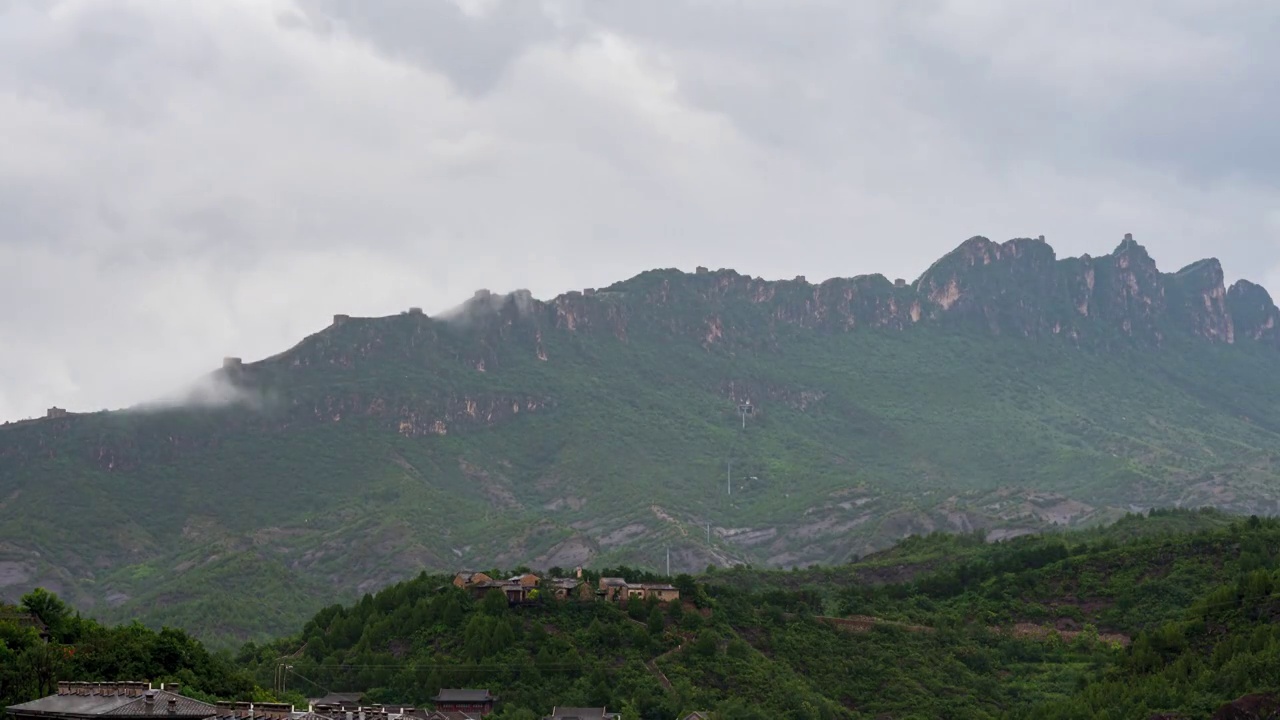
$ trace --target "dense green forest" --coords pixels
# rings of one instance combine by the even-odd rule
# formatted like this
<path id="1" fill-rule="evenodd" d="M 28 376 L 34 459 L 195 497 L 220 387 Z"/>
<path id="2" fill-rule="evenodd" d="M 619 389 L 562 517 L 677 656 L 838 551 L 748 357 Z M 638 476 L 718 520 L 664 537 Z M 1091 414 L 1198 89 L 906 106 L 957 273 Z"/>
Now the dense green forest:
<path id="1" fill-rule="evenodd" d="M 181 630 L 168 628 L 156 632 L 137 623 L 110 627 L 80 616 L 54 594 L 40 588 L 24 596 L 19 607 L 0 606 L 0 708 L 55 693 L 57 680 L 111 681 L 148 679 L 154 682 L 180 682 L 185 695 L 206 700 L 225 698 L 266 701 L 272 698 L 255 684 L 252 674 L 236 664 L 228 654 L 211 653 L 202 643 Z"/>
<path id="2" fill-rule="evenodd" d="M 362 692 L 364 702 L 422 706 L 442 687 L 486 687 L 501 697 L 498 718 L 535 719 L 555 705 L 606 705 L 630 718 L 670 718 L 695 709 L 717 710 L 721 718 L 1093 718 L 1212 717 L 1225 704 L 1261 692 L 1263 705 L 1280 687 L 1280 520 L 1231 518 L 1213 511 L 1158 511 L 1090 530 L 985 542 L 979 534 L 914 537 L 889 551 L 843 566 L 784 571 L 737 568 L 675 578 L 683 603 L 554 601 L 510 608 L 500 593 L 474 600 L 443 576 L 424 575 L 317 613 L 295 636 L 245 645 L 234 656 L 210 653 L 180 630 L 151 631 L 137 625 L 107 628 L 75 615 L 48 592 L 24 597 L 25 609 L 47 621 L 52 639 L 46 646 L 33 630 L 0 620 L 0 689 L 6 702 L 40 695 L 57 679 L 173 679 L 198 697 L 236 699 L 279 697 L 297 702 L 329 692 Z M 657 579 L 628 567 L 600 571 L 636 580 Z M 288 665 L 283 688 L 277 686 L 280 665 Z"/>

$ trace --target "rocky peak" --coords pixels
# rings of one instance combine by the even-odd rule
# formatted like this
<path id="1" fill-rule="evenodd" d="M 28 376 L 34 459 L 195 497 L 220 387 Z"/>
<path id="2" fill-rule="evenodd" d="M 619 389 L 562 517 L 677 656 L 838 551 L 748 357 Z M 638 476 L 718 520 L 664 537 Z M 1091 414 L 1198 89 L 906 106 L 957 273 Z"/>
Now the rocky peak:
<path id="1" fill-rule="evenodd" d="M 519 358 L 553 362 L 565 346 L 554 337 L 593 335 L 628 342 L 641 336 L 666 342 L 678 338 L 692 339 L 708 349 L 720 346 L 774 348 L 797 331 L 839 333 L 870 329 L 905 331 L 915 326 L 940 325 L 991 334 L 1044 338 L 1058 336 L 1078 345 L 1129 343 L 1157 347 L 1171 334 L 1229 344 L 1243 338 L 1280 347 L 1280 314 L 1267 291 L 1243 280 L 1226 290 L 1222 265 L 1215 259 L 1200 260 L 1173 274 L 1162 274 L 1147 249 L 1127 234 L 1112 254 L 1059 259 L 1044 238 L 1016 238 L 1000 244 L 974 235 L 935 263 L 913 283 L 894 282 L 879 274 L 812 282 L 803 277 L 772 281 L 727 269 L 684 272 L 676 269 L 651 270 L 604 288 L 569 291 L 547 302 L 536 301 L 526 290 L 505 294 L 480 291 L 459 307 L 435 317 L 376 318 L 338 321 L 312 344 L 316 352 L 290 352 L 293 364 L 323 364 L 350 367 L 380 355 L 394 354 L 417 364 L 442 352 L 481 372 L 494 372 Z"/>
<path id="2" fill-rule="evenodd" d="M 1232 320 L 1237 337 L 1275 346 L 1280 344 L 1280 313 L 1267 289 L 1246 280 L 1239 280 L 1227 291 L 1225 304 Z"/>
<path id="3" fill-rule="evenodd" d="M 1224 283 L 1224 273 L 1220 263 L 1215 257 L 1193 263 L 1174 274 L 1168 281 L 1170 304 L 1175 323 L 1190 330 L 1193 334 L 1216 342 L 1235 343 L 1234 323 L 1227 305 L 1227 293 Z"/>

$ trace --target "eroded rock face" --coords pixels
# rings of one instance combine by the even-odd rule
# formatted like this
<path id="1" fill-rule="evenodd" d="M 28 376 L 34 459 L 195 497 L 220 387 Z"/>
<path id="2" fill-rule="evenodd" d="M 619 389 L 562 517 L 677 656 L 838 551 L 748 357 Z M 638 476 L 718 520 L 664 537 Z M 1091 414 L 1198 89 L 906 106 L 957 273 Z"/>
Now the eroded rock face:
<path id="1" fill-rule="evenodd" d="M 1242 340 L 1246 339 L 1272 346 L 1280 345 L 1280 313 L 1267 290 L 1249 281 L 1241 280 L 1230 287 L 1226 299 L 1226 305 L 1234 326 L 1237 337 Z"/>
<path id="2" fill-rule="evenodd" d="M 1169 280 L 1172 313 L 1175 326 L 1180 326 L 1196 336 L 1216 342 L 1231 344 L 1235 342 L 1235 331 L 1233 318 L 1228 307 L 1223 269 L 1217 259 L 1208 259 L 1193 264 L 1174 274 Z"/>
<path id="3" fill-rule="evenodd" d="M 1240 337 L 1280 345 L 1280 314 L 1264 289 L 1243 281 L 1226 290 L 1222 267 L 1216 259 L 1201 260 L 1175 273 L 1161 273 L 1149 251 L 1128 235 L 1109 256 L 1059 259 L 1045 240 L 1021 238 L 998 244 L 984 237 L 971 238 L 930 267 L 915 283 L 893 283 L 881 275 L 829 279 L 815 286 L 801 278 L 773 282 L 728 270 L 708 271 L 690 275 L 673 270 L 651 271 L 590 296 L 574 292 L 551 301 L 554 328 L 570 332 L 608 332 L 621 338 L 638 328 L 672 335 L 697 337 L 704 347 L 772 339 L 789 327 L 828 332 L 847 332 L 863 329 L 901 329 L 930 324 L 980 329 L 993 334 L 1032 337 L 1059 335 L 1077 342 L 1114 342 L 1117 338 L 1158 347 L 1171 334 L 1189 335 L 1211 342 L 1233 344 Z"/>
<path id="4" fill-rule="evenodd" d="M 1212 720 L 1280 720 L 1280 697 L 1273 693 L 1259 693 L 1245 696 L 1219 707 L 1212 716 Z"/>
<path id="5" fill-rule="evenodd" d="M 584 336 L 629 344 L 642 335 L 646 342 L 695 342 L 709 353 L 743 346 L 770 351 L 800 333 L 841 333 L 871 330 L 901 332 L 932 324 L 1016 337 L 1059 337 L 1076 344 L 1130 343 L 1157 349 L 1171 335 L 1224 344 L 1247 342 L 1280 348 L 1280 313 L 1266 289 L 1244 280 L 1226 289 L 1220 262 L 1207 259 L 1170 274 L 1161 273 L 1148 251 L 1128 235 L 1109 256 L 1059 259 L 1045 240 L 1022 238 L 1000 243 L 974 236 L 935 263 L 915 283 L 893 282 L 881 275 L 830 279 L 814 285 L 802 277 L 774 282 L 724 269 L 690 274 L 671 269 L 650 271 L 605 289 L 569 292 L 544 303 L 523 290 L 503 295 L 482 291 L 455 310 L 433 319 L 417 311 L 381 318 L 337 317 L 332 325 L 274 358 L 218 370 L 219 381 L 258 398 L 261 412 L 225 416 L 220 434 L 165 431 L 163 437 L 145 437 L 126 425 L 116 434 L 104 434 L 85 446 L 95 465 L 110 472 L 137 466 L 143 444 L 151 461 L 165 462 L 186 451 L 218 444 L 219 436 L 243 432 L 280 432 L 297 425 L 368 420 L 405 437 L 437 436 L 490 427 L 555 406 L 556 398 L 512 391 L 461 390 L 454 373 L 462 372 L 488 376 L 522 363 L 552 363 Z M 80 419 L 73 414 L 34 422 L 39 428 L 14 428 L 0 444 L 0 460 L 56 459 L 59 437 L 72 433 Z M 365 382 L 350 392 L 272 398 L 268 390 L 295 375 L 312 373 L 320 386 L 348 376 L 382 376 L 389 372 L 415 373 L 425 387 L 405 394 L 400 381 Z M 802 409 L 822 399 L 801 394 L 786 401 Z"/>

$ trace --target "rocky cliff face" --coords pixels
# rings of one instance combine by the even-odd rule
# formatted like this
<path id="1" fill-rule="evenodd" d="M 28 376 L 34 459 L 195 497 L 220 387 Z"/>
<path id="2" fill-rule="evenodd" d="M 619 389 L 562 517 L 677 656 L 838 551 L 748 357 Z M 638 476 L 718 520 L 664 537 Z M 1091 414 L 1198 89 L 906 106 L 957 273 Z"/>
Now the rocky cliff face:
<path id="1" fill-rule="evenodd" d="M 1110 343 L 1123 340 L 1156 347 L 1173 335 L 1232 345 L 1239 339 L 1276 345 L 1280 340 L 1277 308 L 1265 290 L 1244 280 L 1226 290 L 1221 264 L 1215 258 L 1197 262 L 1175 273 L 1161 273 L 1148 251 L 1128 234 L 1112 254 L 1103 256 L 1060 259 L 1043 239 L 1016 239 L 1001 243 L 974 236 L 932 266 L 915 283 L 891 282 L 881 275 L 831 279 L 814 285 L 802 277 L 777 282 L 741 275 L 731 270 L 699 271 L 691 275 L 672 270 L 651 271 L 598 292 L 571 292 L 546 303 L 531 302 L 527 315 L 539 340 L 544 332 L 608 333 L 623 341 L 638 330 L 696 337 L 707 347 L 728 342 L 759 343 L 793 327 L 829 333 L 874 328 L 902 330 L 921 325 L 960 326 L 996 334 L 1031 337 L 1062 336 L 1076 343 Z M 514 322 L 508 310 L 505 323 Z"/>
<path id="2" fill-rule="evenodd" d="M 546 302 L 533 299 L 526 290 L 499 296 L 484 290 L 445 316 L 429 317 L 417 311 L 381 318 L 335 317 L 335 323 L 282 354 L 257 363 L 224 368 L 218 375 L 251 395 L 299 373 L 338 377 L 374 372 L 388 377 L 385 383 L 365 382 L 358 389 L 315 396 L 296 396 L 272 403 L 271 411 L 237 419 L 248 430 L 282 430 L 299 423 L 335 423 L 366 417 L 406 437 L 441 435 L 492 426 L 524 413 L 535 413 L 555 405 L 555 398 L 520 392 L 464 391 L 467 373 L 493 373 L 513 364 L 554 362 L 557 347 L 582 334 L 628 344 L 640 335 L 648 342 L 696 341 L 709 351 L 719 346 L 771 347 L 795 332 L 842 333 L 871 329 L 902 331 L 932 325 L 1026 338 L 1056 338 L 1077 345 L 1110 346 L 1120 343 L 1157 348 L 1174 336 L 1221 344 L 1254 343 L 1280 348 L 1280 311 L 1264 288 L 1243 280 L 1226 290 L 1222 266 L 1214 259 L 1202 260 L 1174 273 L 1162 273 L 1147 250 L 1127 235 L 1111 255 L 1060 259 L 1044 239 L 1014 239 L 1000 244 L 975 236 L 935 263 L 915 282 L 891 281 L 881 275 L 829 279 L 816 284 L 802 277 L 774 282 L 726 270 L 653 270 L 600 290 L 571 291 Z M 0 445 L 0 456 L 54 455 L 45 435 L 67 433 L 76 423 L 74 416 L 41 421 L 38 436 Z M 109 468 L 132 466 L 131 438 L 102 438 L 94 446 L 94 463 Z M 424 387 L 405 397 L 394 377 L 399 370 L 432 378 Z M 171 435 L 166 458 L 197 440 Z"/>

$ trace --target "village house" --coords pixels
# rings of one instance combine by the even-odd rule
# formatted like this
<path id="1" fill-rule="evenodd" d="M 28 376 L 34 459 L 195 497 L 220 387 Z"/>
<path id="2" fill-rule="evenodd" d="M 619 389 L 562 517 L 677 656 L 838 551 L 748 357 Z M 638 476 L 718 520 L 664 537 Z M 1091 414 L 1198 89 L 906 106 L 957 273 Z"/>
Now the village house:
<path id="1" fill-rule="evenodd" d="M 206 720 L 217 716 L 218 707 L 179 694 L 180 685 L 172 684 L 154 690 L 148 682 L 60 682 L 55 694 L 31 701 L 7 707 L 7 714 L 16 720 L 94 720 L 107 716 L 112 720 L 138 720 L 161 717 L 171 720 Z"/>
<path id="2" fill-rule="evenodd" d="M 316 720 L 426 720 L 434 715 L 440 715 L 434 720 L 469 720 L 472 716 L 462 713 L 447 713 L 431 712 L 412 707 L 374 705 L 370 706 L 342 703 L 336 704 L 323 703 L 312 705 L 311 715 L 315 716 Z M 305 717 L 293 720 L 313 720 Z M 479 715 L 475 715 L 475 720 L 479 720 Z"/>
<path id="3" fill-rule="evenodd" d="M 617 601 L 628 597 L 628 583 L 624 578 L 610 577 L 601 577 L 598 584 L 599 588 L 597 594 L 601 596 L 607 601 Z"/>
<path id="4" fill-rule="evenodd" d="M 526 587 L 535 588 L 539 586 L 540 582 L 539 576 L 533 573 L 528 572 L 509 578 L 507 582 L 520 585 Z"/>
<path id="5" fill-rule="evenodd" d="M 488 689 L 441 689 L 433 699 L 437 711 L 456 712 L 461 712 L 481 717 L 492 713 L 497 698 L 489 693 Z"/>
<path id="6" fill-rule="evenodd" d="M 494 578 L 483 572 L 479 572 L 463 571 L 456 574 L 452 584 L 461 589 L 467 589 L 475 585 L 494 582 Z"/>
<path id="7" fill-rule="evenodd" d="M 293 705 L 285 703 L 220 702 L 215 704 L 216 710 L 215 720 L 304 720 L 332 720 L 333 716 L 324 716 L 312 711 L 297 712 Z"/>
<path id="8" fill-rule="evenodd" d="M 546 590 L 556 599 L 565 600 L 572 598 L 587 600 L 591 598 L 593 594 L 589 585 L 576 578 L 558 578 L 550 581 Z"/>
<path id="9" fill-rule="evenodd" d="M 598 595 L 607 601 L 621 601 L 654 599 L 660 602 L 671 602 L 679 600 L 680 595 L 678 589 L 669 584 L 631 583 L 622 578 L 602 577 L 599 582 Z"/>
<path id="10" fill-rule="evenodd" d="M 672 585 L 668 584 L 642 584 L 645 599 L 652 598 L 660 602 L 669 602 L 678 601 L 680 598 L 679 590 Z"/>
<path id="11" fill-rule="evenodd" d="M 456 574 L 452 585 L 467 591 L 474 600 L 481 600 L 491 591 L 495 589 L 502 591 L 510 604 L 521 604 L 529 602 L 535 598 L 541 578 L 532 573 L 521 574 L 505 581 L 496 580 L 486 573 L 465 571 Z"/>
<path id="12" fill-rule="evenodd" d="M 155 720 L 162 717 L 166 720 L 478 720 L 492 711 L 495 698 L 485 691 L 451 691 L 466 693 L 481 693 L 475 696 L 463 695 L 455 707 L 476 709 L 426 711 L 411 707 L 366 706 L 358 704 L 361 693 L 333 693 L 310 703 L 310 710 L 301 710 L 285 703 L 219 702 L 212 705 L 179 694 L 180 686 L 174 683 L 165 684 L 154 690 L 148 682 L 91 683 L 87 682 L 58 682 L 58 694 L 6 708 L 9 715 L 17 720 Z M 480 701 L 467 703 L 468 696 Z"/>

